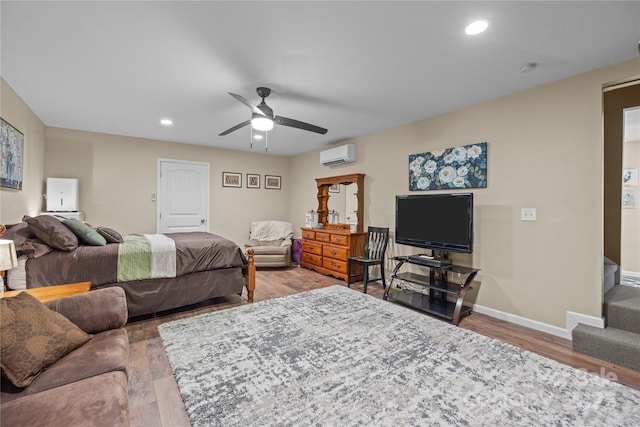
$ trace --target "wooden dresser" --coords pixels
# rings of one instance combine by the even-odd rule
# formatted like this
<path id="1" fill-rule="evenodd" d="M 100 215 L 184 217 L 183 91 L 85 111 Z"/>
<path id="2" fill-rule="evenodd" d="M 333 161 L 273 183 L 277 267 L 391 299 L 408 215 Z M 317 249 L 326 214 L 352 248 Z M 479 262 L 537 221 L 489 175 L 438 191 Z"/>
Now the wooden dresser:
<path id="1" fill-rule="evenodd" d="M 320 229 L 308 228 L 302 228 L 302 249 L 301 266 L 307 268 L 312 269 L 322 274 L 329 275 L 347 281 L 347 258 L 350 256 L 358 256 L 363 254 L 366 237 L 366 232 L 352 232 L 348 229 L 344 228 L 333 228 L 329 225 L 328 227 Z"/>

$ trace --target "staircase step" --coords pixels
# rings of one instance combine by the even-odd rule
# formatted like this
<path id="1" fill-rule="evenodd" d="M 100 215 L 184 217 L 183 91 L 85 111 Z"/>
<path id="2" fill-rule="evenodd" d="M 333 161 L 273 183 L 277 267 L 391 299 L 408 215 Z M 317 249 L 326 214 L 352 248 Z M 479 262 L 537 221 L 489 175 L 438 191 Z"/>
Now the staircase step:
<path id="1" fill-rule="evenodd" d="M 616 285 L 605 295 L 604 314 L 607 321 L 607 325 L 617 329 L 621 329 L 640 334 L 640 288 L 622 285 Z"/>
<path id="2" fill-rule="evenodd" d="M 603 329 L 581 324 L 572 330 L 573 346 L 574 351 L 592 356 L 625 367 L 638 371 L 640 371 L 640 334 L 612 327 L 608 327 Z"/>

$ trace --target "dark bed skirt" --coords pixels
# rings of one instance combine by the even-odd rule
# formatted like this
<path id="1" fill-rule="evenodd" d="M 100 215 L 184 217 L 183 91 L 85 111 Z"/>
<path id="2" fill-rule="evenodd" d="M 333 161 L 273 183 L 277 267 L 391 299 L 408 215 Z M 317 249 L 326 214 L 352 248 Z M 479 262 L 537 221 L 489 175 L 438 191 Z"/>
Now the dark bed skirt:
<path id="1" fill-rule="evenodd" d="M 114 286 L 120 286 L 126 291 L 129 317 L 133 317 L 163 311 L 201 302 L 212 298 L 242 293 L 246 280 L 241 267 L 193 273 L 174 278 L 156 279 L 106 284 L 91 289 L 96 289 Z"/>

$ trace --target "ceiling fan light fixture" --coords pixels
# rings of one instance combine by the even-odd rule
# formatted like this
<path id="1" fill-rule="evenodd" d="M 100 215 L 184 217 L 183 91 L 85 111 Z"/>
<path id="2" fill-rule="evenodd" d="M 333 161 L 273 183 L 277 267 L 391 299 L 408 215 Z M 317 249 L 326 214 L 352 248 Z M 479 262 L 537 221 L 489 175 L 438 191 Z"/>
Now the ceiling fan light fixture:
<path id="1" fill-rule="evenodd" d="M 489 24 L 490 23 L 486 20 L 476 20 L 468 25 L 465 29 L 465 33 L 468 35 L 475 35 L 479 34 L 483 32 L 488 28 Z"/>
<path id="2" fill-rule="evenodd" d="M 254 115 L 254 116 L 251 120 L 251 124 L 254 129 L 260 131 L 268 131 L 272 130 L 274 126 L 274 122 L 271 118 Z"/>

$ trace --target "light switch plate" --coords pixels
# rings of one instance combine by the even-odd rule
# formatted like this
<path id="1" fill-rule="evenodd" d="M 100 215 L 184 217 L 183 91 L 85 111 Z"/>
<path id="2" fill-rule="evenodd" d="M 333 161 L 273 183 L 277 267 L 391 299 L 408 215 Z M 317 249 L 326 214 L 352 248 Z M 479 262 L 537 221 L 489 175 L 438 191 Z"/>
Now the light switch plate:
<path id="1" fill-rule="evenodd" d="M 536 208 L 521 208 L 521 220 L 526 221 L 536 221 L 537 214 L 536 213 Z"/>

